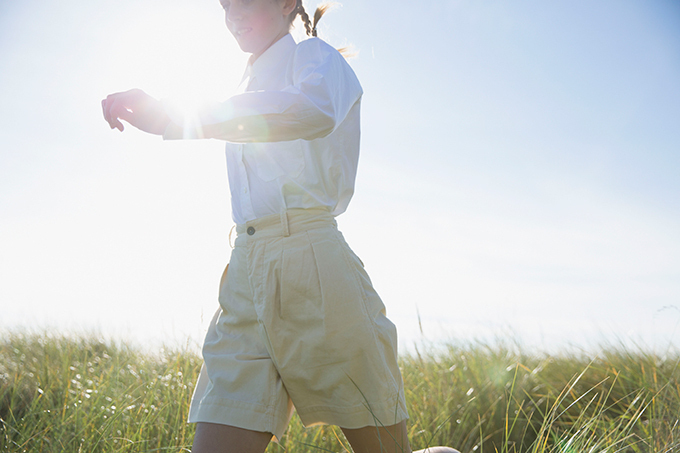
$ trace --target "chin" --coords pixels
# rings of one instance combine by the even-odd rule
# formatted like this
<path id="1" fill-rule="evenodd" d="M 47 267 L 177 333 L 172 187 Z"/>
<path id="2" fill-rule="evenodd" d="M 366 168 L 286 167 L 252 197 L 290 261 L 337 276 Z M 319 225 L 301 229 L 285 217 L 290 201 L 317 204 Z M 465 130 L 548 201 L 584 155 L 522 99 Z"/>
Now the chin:
<path id="1" fill-rule="evenodd" d="M 258 46 L 250 42 L 246 41 L 241 41 L 237 40 L 237 42 L 241 50 L 246 53 L 252 53 L 250 54 L 257 53 L 258 51 Z"/>

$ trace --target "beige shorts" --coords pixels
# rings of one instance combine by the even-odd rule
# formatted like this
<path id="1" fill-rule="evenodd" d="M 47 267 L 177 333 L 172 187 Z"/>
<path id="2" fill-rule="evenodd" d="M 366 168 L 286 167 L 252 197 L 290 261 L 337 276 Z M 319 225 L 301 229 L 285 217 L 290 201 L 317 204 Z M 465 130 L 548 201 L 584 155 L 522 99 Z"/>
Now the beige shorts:
<path id="1" fill-rule="evenodd" d="M 331 424 L 346 428 L 396 424 L 408 418 L 403 391 L 403 383 L 397 363 L 397 340 L 395 326 L 385 317 L 385 309 L 359 259 L 346 244 L 332 216 L 326 210 L 291 210 L 281 215 L 268 216 L 237 227 L 237 236 L 227 272 L 220 290 L 220 307 L 210 325 L 203 348 L 204 361 L 191 404 L 189 422 L 210 422 L 270 433 L 281 439 L 295 407 L 304 425 Z"/>

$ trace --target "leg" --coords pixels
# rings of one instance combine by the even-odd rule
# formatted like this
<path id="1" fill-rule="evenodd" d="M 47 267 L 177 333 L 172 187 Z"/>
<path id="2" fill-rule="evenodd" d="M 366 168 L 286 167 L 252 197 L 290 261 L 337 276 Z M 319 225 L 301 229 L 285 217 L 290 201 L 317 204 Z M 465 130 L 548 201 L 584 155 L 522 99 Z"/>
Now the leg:
<path id="1" fill-rule="evenodd" d="M 415 453 L 460 453 L 459 451 L 449 447 L 444 447 L 438 446 L 440 447 L 432 447 L 414 452 Z"/>
<path id="2" fill-rule="evenodd" d="M 197 425 L 193 444 L 192 453 L 263 453 L 272 438 L 272 433 L 254 431 L 225 425 L 211 423 L 199 422 Z"/>
<path id="3" fill-rule="evenodd" d="M 398 424 L 385 427 L 375 427 L 371 426 L 355 429 L 348 429 L 342 428 L 344 434 L 353 449 L 354 453 L 411 453 L 407 435 L 406 423 L 405 421 Z"/>
<path id="4" fill-rule="evenodd" d="M 372 426 L 355 429 L 342 429 L 344 434 L 351 445 L 354 453 L 412 453 L 407 436 L 406 421 L 390 426 L 377 428 Z M 460 453 L 456 450 L 449 447 L 430 447 L 423 450 L 419 450 L 413 453 Z"/>

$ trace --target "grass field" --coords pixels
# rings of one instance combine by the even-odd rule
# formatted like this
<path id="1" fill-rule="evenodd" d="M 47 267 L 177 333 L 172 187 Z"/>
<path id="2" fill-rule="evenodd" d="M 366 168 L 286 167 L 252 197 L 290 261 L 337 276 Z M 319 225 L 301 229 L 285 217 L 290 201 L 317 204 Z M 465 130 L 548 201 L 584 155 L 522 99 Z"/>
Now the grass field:
<path id="1" fill-rule="evenodd" d="M 407 401 L 411 416 L 409 432 L 414 450 L 440 444 L 452 445 L 462 452 L 555 452 L 563 453 L 598 452 L 680 452 L 680 353 L 676 350 L 664 356 L 621 348 L 605 348 L 595 357 L 572 353 L 550 355 L 525 353 L 515 346 L 469 343 L 418 351 L 401 359 Z M 122 344 L 103 342 L 94 337 L 70 337 L 9 332 L 0 341 L 0 452 L 177 452 L 190 450 L 194 427 L 186 423 L 191 393 L 202 360 L 195 353 L 181 350 L 160 350 L 153 354 Z M 335 452 L 350 451 L 339 430 L 332 427 L 303 428 L 295 416 L 280 444 L 271 444 L 267 452 Z"/>

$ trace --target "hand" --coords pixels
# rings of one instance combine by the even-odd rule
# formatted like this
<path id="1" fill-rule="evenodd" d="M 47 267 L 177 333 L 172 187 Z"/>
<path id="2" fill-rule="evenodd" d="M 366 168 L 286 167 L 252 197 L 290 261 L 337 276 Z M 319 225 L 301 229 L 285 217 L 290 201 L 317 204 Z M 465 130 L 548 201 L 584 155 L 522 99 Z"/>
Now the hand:
<path id="1" fill-rule="evenodd" d="M 164 109 L 162 103 L 138 89 L 133 89 L 128 91 L 112 94 L 102 101 L 102 106 L 104 118 L 109 124 L 112 130 L 113 128 L 123 131 L 124 127 L 120 120 L 124 120 L 133 126 L 145 132 L 158 135 L 162 135 L 170 121 L 170 119 Z"/>

